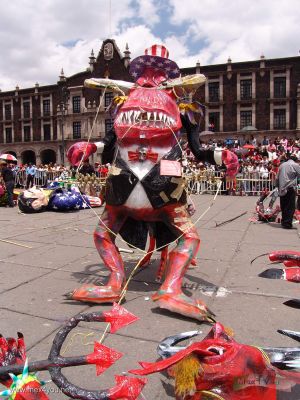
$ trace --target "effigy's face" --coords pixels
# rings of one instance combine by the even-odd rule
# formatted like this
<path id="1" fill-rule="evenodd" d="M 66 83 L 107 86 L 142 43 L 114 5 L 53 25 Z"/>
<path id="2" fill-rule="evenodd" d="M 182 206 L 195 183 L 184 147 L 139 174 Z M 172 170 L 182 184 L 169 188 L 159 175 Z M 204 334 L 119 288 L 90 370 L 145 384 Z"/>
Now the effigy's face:
<path id="1" fill-rule="evenodd" d="M 172 90 L 161 89 L 161 85 L 167 80 L 165 73 L 161 69 L 147 68 L 141 77 L 137 80 L 136 85 L 130 92 L 128 98 L 121 108 L 116 118 L 114 125 L 116 133 L 119 138 L 126 136 L 132 138 L 150 138 L 166 135 L 178 131 L 181 127 L 180 115 L 175 96 Z"/>
<path id="2" fill-rule="evenodd" d="M 30 199 L 32 200 L 31 205 L 34 210 L 37 210 L 43 206 L 46 206 L 48 203 L 48 197 L 43 189 L 33 188 L 32 188 L 28 190 L 25 190 L 23 194 L 25 199 Z"/>

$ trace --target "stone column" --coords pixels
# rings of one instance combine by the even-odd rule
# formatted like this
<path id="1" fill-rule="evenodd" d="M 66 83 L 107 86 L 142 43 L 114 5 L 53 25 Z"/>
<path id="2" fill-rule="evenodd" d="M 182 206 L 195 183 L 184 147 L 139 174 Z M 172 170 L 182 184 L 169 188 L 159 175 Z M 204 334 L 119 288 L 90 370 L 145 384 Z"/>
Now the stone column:
<path id="1" fill-rule="evenodd" d="M 237 77 L 237 101 L 240 101 L 241 97 L 240 88 L 240 75 L 238 72 Z"/>
<path id="2" fill-rule="evenodd" d="M 270 130 L 274 130 L 274 106 L 272 101 L 270 104 Z"/>
<path id="3" fill-rule="evenodd" d="M 237 131 L 239 132 L 241 130 L 241 126 L 240 113 L 240 103 L 237 103 Z"/>
<path id="4" fill-rule="evenodd" d="M 219 116 L 219 124 L 220 132 L 223 132 L 224 130 L 224 112 L 223 103 L 220 107 Z"/>
<path id="5" fill-rule="evenodd" d="M 274 97 L 274 77 L 273 70 L 271 70 L 270 73 L 270 98 L 273 99 Z"/>
<path id="6" fill-rule="evenodd" d="M 286 129 L 289 130 L 290 126 L 290 103 L 288 100 L 286 103 Z"/>
<path id="7" fill-rule="evenodd" d="M 256 127 L 256 103 L 253 102 L 252 105 L 252 126 Z"/>
<path id="8" fill-rule="evenodd" d="M 290 97 L 290 69 L 287 69 L 286 72 L 286 97 Z"/>

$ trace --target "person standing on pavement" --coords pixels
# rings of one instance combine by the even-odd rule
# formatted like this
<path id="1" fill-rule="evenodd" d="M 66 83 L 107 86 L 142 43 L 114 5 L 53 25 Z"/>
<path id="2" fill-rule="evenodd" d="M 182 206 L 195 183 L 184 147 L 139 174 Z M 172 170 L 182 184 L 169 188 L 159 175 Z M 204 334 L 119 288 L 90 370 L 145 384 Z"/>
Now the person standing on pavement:
<path id="1" fill-rule="evenodd" d="M 15 176 L 13 171 L 11 167 L 7 165 L 7 163 L 3 161 L 1 161 L 1 176 L 6 188 L 8 203 L 9 207 L 14 207 L 13 197 L 13 193 L 15 182 Z"/>
<path id="2" fill-rule="evenodd" d="M 300 178 L 300 166 L 298 160 L 296 156 L 292 154 L 289 159 L 281 164 L 279 168 L 276 183 L 278 190 L 280 198 L 280 204 L 282 215 L 282 219 L 281 224 L 283 228 L 288 229 L 292 229 L 292 225 L 293 217 L 295 211 L 296 199 L 297 183 L 297 179 Z"/>
<path id="3" fill-rule="evenodd" d="M 29 166 L 26 169 L 26 189 L 28 189 L 33 186 L 34 186 L 34 178 L 36 174 L 36 167 L 30 163 L 29 162 Z"/>
<path id="4" fill-rule="evenodd" d="M 94 167 L 89 163 L 89 160 L 85 160 L 84 162 L 83 160 L 83 164 L 82 166 L 79 170 L 80 173 L 84 175 L 91 175 L 95 173 Z"/>

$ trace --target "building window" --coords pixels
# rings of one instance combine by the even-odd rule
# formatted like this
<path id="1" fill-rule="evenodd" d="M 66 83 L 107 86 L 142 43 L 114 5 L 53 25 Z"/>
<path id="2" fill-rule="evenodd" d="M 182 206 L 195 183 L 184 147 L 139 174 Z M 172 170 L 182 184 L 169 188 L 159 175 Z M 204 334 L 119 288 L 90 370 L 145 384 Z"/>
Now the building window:
<path id="1" fill-rule="evenodd" d="M 286 110 L 284 109 L 274 109 L 274 129 L 285 129 L 286 127 Z"/>
<path id="2" fill-rule="evenodd" d="M 43 102 L 43 116 L 50 116 L 50 99 L 44 99 Z"/>
<path id="3" fill-rule="evenodd" d="M 210 112 L 209 115 L 209 123 L 208 130 L 214 132 L 219 132 L 220 128 L 220 113 L 218 112 Z"/>
<path id="4" fill-rule="evenodd" d="M 286 96 L 286 77 L 274 77 L 274 97 L 277 98 L 285 98 Z"/>
<path id="5" fill-rule="evenodd" d="M 114 97 L 114 96 L 113 92 L 107 92 L 109 93 L 105 93 L 105 108 L 109 107 Z"/>
<path id="6" fill-rule="evenodd" d="M 31 128 L 28 124 L 26 127 L 25 125 L 23 129 L 24 135 L 24 142 L 30 142 L 31 140 Z"/>
<path id="7" fill-rule="evenodd" d="M 241 100 L 248 100 L 252 98 L 252 79 L 244 79 L 240 81 L 240 96 Z"/>
<path id="8" fill-rule="evenodd" d="M 113 127 L 113 120 L 111 119 L 106 119 L 105 122 L 105 134 L 107 134 Z"/>
<path id="9" fill-rule="evenodd" d="M 43 130 L 44 140 L 46 141 L 51 140 L 51 125 L 49 124 L 44 124 L 43 126 Z"/>
<path id="10" fill-rule="evenodd" d="M 77 122 L 73 122 L 73 139 L 77 139 L 81 138 L 81 122 L 79 121 L 75 121 Z"/>
<path id="11" fill-rule="evenodd" d="M 73 106 L 73 113 L 80 113 L 81 111 L 81 97 L 79 96 L 73 96 L 72 100 Z"/>
<path id="12" fill-rule="evenodd" d="M 30 102 L 29 100 L 27 101 L 23 101 L 23 118 L 30 118 Z"/>
<path id="13" fill-rule="evenodd" d="M 10 104 L 5 104 L 4 106 L 5 120 L 10 120 L 12 119 L 11 104 L 9 103 Z"/>
<path id="14" fill-rule="evenodd" d="M 219 82 L 211 82 L 208 84 L 209 98 L 209 102 L 219 102 Z"/>
<path id="15" fill-rule="evenodd" d="M 241 129 L 247 126 L 252 126 L 252 111 L 241 111 L 240 113 Z"/>
<path id="16" fill-rule="evenodd" d="M 6 129 L 5 127 L 5 139 L 6 143 L 12 143 L 12 129 L 11 127 L 7 127 Z"/>

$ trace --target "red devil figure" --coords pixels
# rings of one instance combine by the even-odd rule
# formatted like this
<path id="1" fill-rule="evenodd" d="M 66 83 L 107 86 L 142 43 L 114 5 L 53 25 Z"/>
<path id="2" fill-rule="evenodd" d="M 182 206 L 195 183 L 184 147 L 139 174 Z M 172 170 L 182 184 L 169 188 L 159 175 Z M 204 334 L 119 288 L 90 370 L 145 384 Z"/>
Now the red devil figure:
<path id="1" fill-rule="evenodd" d="M 116 102 L 120 105 L 114 121 L 114 129 L 104 141 L 105 147 L 110 148 L 116 137 L 116 149 L 112 166 L 106 184 L 106 205 L 100 222 L 94 234 L 95 245 L 104 263 L 111 273 L 107 286 L 85 285 L 69 294 L 70 299 L 100 303 L 118 301 L 125 279 L 123 261 L 114 242 L 115 236 L 111 233 L 125 235 L 131 243 L 136 244 L 141 235 L 137 231 L 137 220 L 156 225 L 156 243 L 168 243 L 170 237 L 177 238 L 176 247 L 168 255 L 165 280 L 152 298 L 160 307 L 200 320 L 211 320 L 212 315 L 202 301 L 185 296 L 181 288 L 184 275 L 199 248 L 200 239 L 187 211 L 185 185 L 181 168 L 182 150 L 180 137 L 182 127 L 186 130 L 189 144 L 192 151 L 197 159 L 215 164 L 225 164 L 229 175 L 236 174 L 238 167 L 237 156 L 226 150 L 218 151 L 200 149 L 198 135 L 195 129 L 193 114 L 203 109 L 195 104 L 180 101 L 206 81 L 205 77 L 199 74 L 181 78 L 178 66 L 168 58 L 168 50 L 163 46 L 155 45 L 145 51 L 144 55 L 133 60 L 130 66 L 130 73 L 135 78 L 135 83 L 102 79 L 90 79 L 84 82 L 86 86 L 94 88 L 108 88 L 128 96 L 117 97 Z M 87 159 L 97 148 L 97 144 L 85 143 L 74 144 L 68 151 L 69 161 L 77 166 L 81 159 Z"/>
<path id="2" fill-rule="evenodd" d="M 177 400 L 207 400 L 211 399 L 230 400 L 276 400 L 276 390 L 281 388 L 280 383 L 287 390 L 300 381 L 300 372 L 282 370 L 274 366 L 280 359 L 282 365 L 290 359 L 291 364 L 293 349 L 283 348 L 271 348 L 264 349 L 239 343 L 232 338 L 232 333 L 221 324 L 217 322 L 208 334 L 202 341 L 194 343 L 178 352 L 179 347 L 174 349 L 173 355 L 166 359 L 154 363 L 140 362 L 142 369 L 128 371 L 134 374 L 141 375 L 146 375 L 166 370 L 175 380 L 175 394 Z M 186 334 L 179 334 L 164 340 L 159 347 L 164 343 L 165 354 L 167 352 L 168 344 L 175 338 L 175 343 L 185 338 L 177 339 Z M 191 332 L 187 332 L 187 336 L 191 336 Z M 297 359 L 296 364 L 300 364 Z"/>

